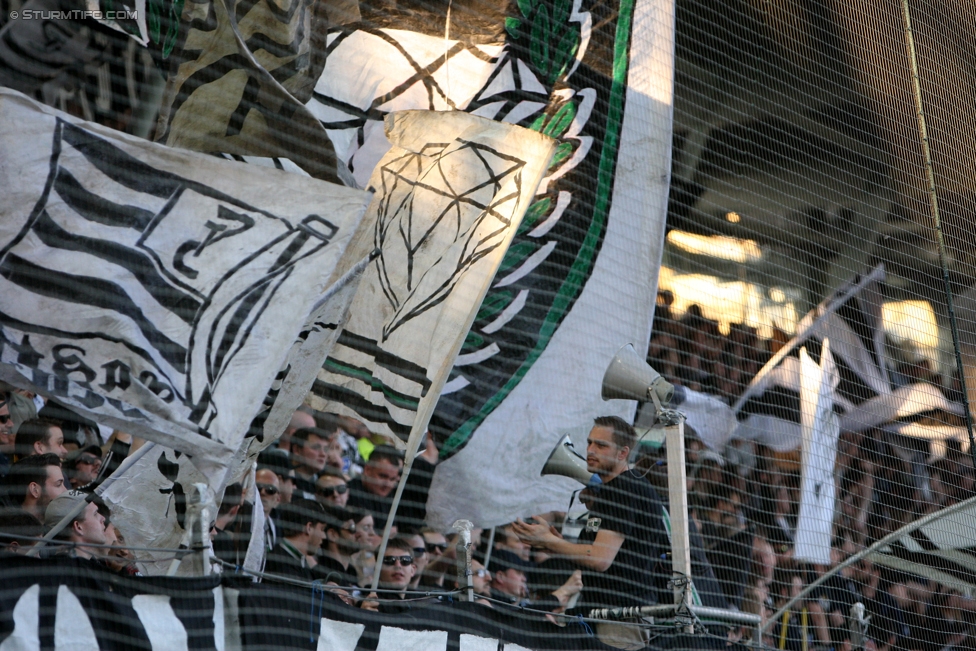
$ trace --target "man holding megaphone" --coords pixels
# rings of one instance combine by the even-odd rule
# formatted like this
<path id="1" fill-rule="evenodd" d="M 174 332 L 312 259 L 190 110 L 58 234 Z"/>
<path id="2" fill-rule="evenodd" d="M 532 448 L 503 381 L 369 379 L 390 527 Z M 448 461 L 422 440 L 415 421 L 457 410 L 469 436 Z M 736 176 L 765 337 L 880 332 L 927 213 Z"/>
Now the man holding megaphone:
<path id="1" fill-rule="evenodd" d="M 597 474 L 602 482 L 588 489 L 591 494 L 591 507 L 586 526 L 577 543 L 567 541 L 547 524 L 526 522 L 520 519 L 512 527 L 520 539 L 534 547 L 564 558 L 583 570 L 584 591 L 582 597 L 588 607 L 628 607 L 654 604 L 658 600 L 653 578 L 655 566 L 670 547 L 661 517 L 662 509 L 661 500 L 650 482 L 630 469 L 629 457 L 637 442 L 637 436 L 632 426 L 619 417 L 601 417 L 596 419 L 587 439 L 586 463 L 588 471 Z"/>

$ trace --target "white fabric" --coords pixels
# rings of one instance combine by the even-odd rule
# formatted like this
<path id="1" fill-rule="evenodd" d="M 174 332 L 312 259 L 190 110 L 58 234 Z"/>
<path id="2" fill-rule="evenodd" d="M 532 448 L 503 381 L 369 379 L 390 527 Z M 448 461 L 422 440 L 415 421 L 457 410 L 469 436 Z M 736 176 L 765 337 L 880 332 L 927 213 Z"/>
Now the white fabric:
<path id="1" fill-rule="evenodd" d="M 18 600 L 13 611 L 14 630 L 0 645 L 0 651 L 40 651 L 39 628 L 39 613 L 38 606 L 40 589 L 40 585 L 34 585 L 24 592 Z"/>
<path id="2" fill-rule="evenodd" d="M 370 183 L 377 190 L 361 229 L 346 255 L 357 260 L 378 248 L 381 254 L 365 271 L 344 328 L 307 400 L 312 407 L 357 417 L 373 430 L 402 441 L 418 431 L 421 436 L 454 360 L 482 300 L 551 158 L 554 141 L 535 132 L 458 112 L 408 111 L 387 116 L 387 138 L 395 145 L 377 166 Z"/>
<path id="3" fill-rule="evenodd" d="M 321 618 L 320 633 L 317 647 L 318 651 L 355 651 L 358 645 L 359 640 L 365 628 L 364 624 L 337 621 Z"/>
<path id="4" fill-rule="evenodd" d="M 5 188 L 4 219 L 0 220 L 0 309 L 4 342 L 0 376 L 10 383 L 59 400 L 95 420 L 191 454 L 196 464 L 225 464 L 237 450 L 317 298 L 322 294 L 360 221 L 368 194 L 306 178 L 166 147 L 80 121 L 7 90 L 0 90 L 0 187 Z"/>
<path id="5" fill-rule="evenodd" d="M 595 417 L 609 414 L 632 419 L 636 404 L 628 401 L 605 402 L 599 397 L 603 373 L 618 348 L 630 342 L 643 355 L 649 340 L 664 234 L 671 159 L 674 3 L 649 0 L 635 3 L 626 96 L 619 151 L 606 231 L 598 258 L 582 292 L 556 330 L 544 351 L 509 395 L 486 418 L 463 450 L 437 467 L 428 502 L 428 520 L 432 527 L 446 529 L 461 516 L 485 527 L 513 521 L 516 517 L 552 510 L 565 510 L 576 483 L 562 477 L 540 477 L 540 472 L 552 448 L 568 433 L 580 447 Z M 584 89 L 579 97 L 596 99 L 592 89 Z M 582 107 L 576 121 L 583 125 L 586 118 Z M 588 25 L 589 15 L 580 18 Z"/>
<path id="6" fill-rule="evenodd" d="M 170 603 L 170 597 L 162 595 L 137 595 L 132 598 L 132 606 L 144 628 L 154 651 L 185 651 L 188 647 L 188 639 L 187 632 L 182 622 L 176 615 Z"/>
<path id="7" fill-rule="evenodd" d="M 795 558 L 815 564 L 830 565 L 831 534 L 835 503 L 835 486 L 833 474 L 840 428 L 837 415 L 834 411 L 834 390 L 838 381 L 836 368 L 830 352 L 830 339 L 823 341 L 821 364 L 817 366 L 803 348 L 800 353 L 801 368 L 801 425 L 803 433 L 800 504 L 795 543 Z"/>

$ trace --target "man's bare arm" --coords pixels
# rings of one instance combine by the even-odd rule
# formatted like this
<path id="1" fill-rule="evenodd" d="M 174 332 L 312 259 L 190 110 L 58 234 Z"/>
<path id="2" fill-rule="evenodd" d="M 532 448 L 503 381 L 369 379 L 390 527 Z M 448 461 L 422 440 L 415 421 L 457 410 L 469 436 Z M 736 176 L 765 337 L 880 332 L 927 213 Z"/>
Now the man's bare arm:
<path id="1" fill-rule="evenodd" d="M 604 529 L 600 530 L 592 544 L 580 544 L 568 542 L 558 535 L 546 524 L 530 524 L 519 519 L 513 525 L 513 530 L 522 541 L 566 558 L 577 565 L 601 572 L 606 571 L 613 562 L 624 540 L 624 536 L 616 532 Z"/>

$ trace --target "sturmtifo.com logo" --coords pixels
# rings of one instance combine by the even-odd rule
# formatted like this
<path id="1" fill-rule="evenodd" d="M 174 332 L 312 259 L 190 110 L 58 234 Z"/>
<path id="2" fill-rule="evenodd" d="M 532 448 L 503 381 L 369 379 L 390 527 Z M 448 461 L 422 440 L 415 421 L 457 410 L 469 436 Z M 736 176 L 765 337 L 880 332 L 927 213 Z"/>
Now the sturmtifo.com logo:
<path id="1" fill-rule="evenodd" d="M 138 12 L 134 10 L 113 10 L 109 11 L 91 10 L 83 10 L 79 9 L 62 11 L 38 10 L 27 9 L 22 11 L 11 11 L 8 16 L 12 20 L 22 19 L 27 20 L 79 20 L 83 19 L 110 20 L 138 20 Z"/>

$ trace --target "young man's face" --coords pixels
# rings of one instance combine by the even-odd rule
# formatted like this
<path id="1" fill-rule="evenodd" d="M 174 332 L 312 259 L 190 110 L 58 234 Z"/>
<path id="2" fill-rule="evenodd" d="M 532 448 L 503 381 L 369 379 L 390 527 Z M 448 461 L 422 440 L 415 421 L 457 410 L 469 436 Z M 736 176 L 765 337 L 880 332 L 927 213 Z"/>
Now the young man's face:
<path id="1" fill-rule="evenodd" d="M 613 432 L 610 428 L 597 426 L 592 428 L 587 440 L 587 449 L 586 454 L 587 468 L 589 472 L 606 475 L 614 471 L 619 463 L 625 448 L 621 448 L 613 442 Z"/>
<path id="2" fill-rule="evenodd" d="M 320 522 L 321 523 L 316 523 L 311 527 L 308 548 L 308 553 L 313 554 L 317 553 L 321 546 L 325 538 L 325 524 Z"/>
<path id="3" fill-rule="evenodd" d="M 389 546 L 382 560 L 379 583 L 384 589 L 405 590 L 415 574 L 416 570 L 411 550 Z"/>
<path id="4" fill-rule="evenodd" d="M 426 550 L 426 544 L 424 539 L 419 533 L 406 538 L 412 546 L 412 552 L 416 568 L 416 574 L 422 574 L 429 561 L 430 557 Z"/>
<path id="5" fill-rule="evenodd" d="M 307 472 L 312 474 L 316 474 L 322 471 L 326 464 L 330 445 L 330 441 L 313 434 L 311 434 L 304 442 L 294 441 L 292 448 L 293 460 Z"/>
<path id="6" fill-rule="evenodd" d="M 368 462 L 362 474 L 363 487 L 369 492 L 381 497 L 386 497 L 396 488 L 400 475 L 400 463 L 395 464 L 385 459 Z"/>
<path id="7" fill-rule="evenodd" d="M 81 542 L 102 545 L 106 544 L 105 519 L 98 511 L 96 504 L 92 503 L 88 503 L 85 508 L 83 518 L 76 520 L 73 524 L 75 537 Z"/>
<path id="8" fill-rule="evenodd" d="M 338 530 L 334 530 L 329 536 L 336 544 L 339 550 L 343 554 L 350 555 L 358 551 L 360 547 L 356 540 L 356 523 L 351 519 L 342 523 Z"/>
<path id="9" fill-rule="evenodd" d="M 329 475 L 322 475 L 316 482 L 317 500 L 321 503 L 327 503 L 342 507 L 346 506 L 349 496 L 346 482 L 343 478 Z"/>
<path id="10" fill-rule="evenodd" d="M 36 454 L 41 454 L 52 453 L 56 454 L 63 460 L 66 456 L 68 452 L 64 446 L 64 434 L 60 428 L 52 426 L 48 431 L 48 437 L 45 441 L 34 443 L 34 449 Z"/>
<path id="11" fill-rule="evenodd" d="M 44 509 L 54 499 L 67 491 L 67 489 L 64 485 L 63 474 L 60 468 L 54 465 L 48 465 L 46 468 L 46 478 L 43 486 L 39 486 L 39 494 L 37 498 L 37 503 L 39 508 Z"/>
<path id="12" fill-rule="evenodd" d="M 527 595 L 527 582 L 525 574 L 521 570 L 515 569 L 508 569 L 504 570 L 496 570 L 493 575 L 492 585 L 496 590 L 512 597 L 521 599 Z"/>

